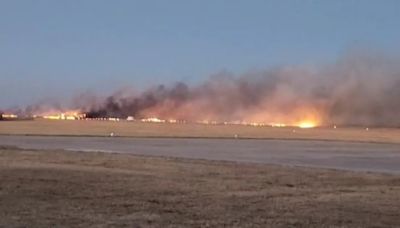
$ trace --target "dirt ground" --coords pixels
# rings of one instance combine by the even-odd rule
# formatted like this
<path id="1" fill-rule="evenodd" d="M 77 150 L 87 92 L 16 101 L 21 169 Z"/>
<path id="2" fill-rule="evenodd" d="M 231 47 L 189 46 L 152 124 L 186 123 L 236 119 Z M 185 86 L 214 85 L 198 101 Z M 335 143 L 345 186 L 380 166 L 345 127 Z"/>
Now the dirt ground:
<path id="1" fill-rule="evenodd" d="M 137 156 L 124 154 L 91 153 L 56 151 L 33 151 L 2 147 L 0 153 L 0 227 L 110 227 L 256 227 L 400 227 L 400 176 L 368 173 L 361 173 L 318 169 L 197 160 Z"/>
<path id="2" fill-rule="evenodd" d="M 111 133 L 116 136 L 135 137 L 165 137 L 178 138 L 182 137 L 187 138 L 245 138 L 290 139 L 332 140 L 366 142 L 400 143 L 400 128 L 359 128 L 352 128 L 339 126 L 335 129 L 332 127 L 305 129 L 286 127 L 287 128 L 260 127 L 237 125 L 216 125 L 194 124 L 147 123 L 122 121 L 118 122 L 108 121 L 97 121 L 89 120 L 71 121 L 49 120 L 37 120 L 33 121 L 0 121 L 0 134 L 5 135 L 30 135 L 97 136 L 110 136 Z"/>

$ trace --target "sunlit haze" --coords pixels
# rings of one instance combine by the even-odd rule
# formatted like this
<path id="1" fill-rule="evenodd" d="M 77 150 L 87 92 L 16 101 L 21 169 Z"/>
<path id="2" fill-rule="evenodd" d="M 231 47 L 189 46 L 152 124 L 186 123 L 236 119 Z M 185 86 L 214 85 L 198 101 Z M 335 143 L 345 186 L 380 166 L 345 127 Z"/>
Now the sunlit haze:
<path id="1" fill-rule="evenodd" d="M 141 90 L 159 83 L 172 84 L 178 81 L 193 85 L 203 82 L 212 75 L 224 71 L 238 75 L 252 71 L 264 70 L 284 65 L 311 65 L 334 61 L 349 49 L 356 47 L 377 48 L 385 51 L 397 52 L 400 38 L 398 14 L 399 1 L 208 1 L 102 1 L 98 0 L 78 1 L 23 1 L 5 0 L 0 2 L 0 79 L 0 107 L 5 108 L 28 105 L 42 101 L 55 102 L 67 102 L 78 93 L 89 91 L 102 95 L 108 95 L 123 87 L 129 87 Z"/>

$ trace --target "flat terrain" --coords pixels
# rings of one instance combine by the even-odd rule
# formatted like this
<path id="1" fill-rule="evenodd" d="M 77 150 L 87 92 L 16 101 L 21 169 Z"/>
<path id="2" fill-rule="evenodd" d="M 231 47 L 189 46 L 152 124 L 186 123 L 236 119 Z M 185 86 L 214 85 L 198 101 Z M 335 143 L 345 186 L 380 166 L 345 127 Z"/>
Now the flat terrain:
<path id="1" fill-rule="evenodd" d="M 188 158 L 195 159 L 220 160 L 229 161 L 259 163 L 331 168 L 359 171 L 368 171 L 394 173 L 400 174 L 400 144 L 368 143 L 360 143 L 340 141 L 287 140 L 241 139 L 204 139 L 182 138 L 178 139 L 168 138 L 132 138 L 110 137 L 34 136 L 0 136 L 0 145 L 15 146 L 28 149 L 62 149 L 76 151 L 96 151 L 125 153 L 145 155 Z"/>
<path id="2" fill-rule="evenodd" d="M 370 128 L 368 131 L 364 128 L 341 128 L 340 125 L 337 129 L 329 128 L 318 128 L 310 129 L 259 127 L 236 125 L 215 125 L 193 124 L 174 124 L 131 122 L 123 121 L 119 122 L 105 121 L 94 121 L 84 120 L 78 121 L 37 120 L 33 121 L 0 121 L 0 134 L 7 135 L 64 135 L 87 136 L 109 136 L 111 132 L 118 136 L 135 137 L 169 137 L 173 138 L 177 137 L 192 138 L 237 138 L 291 139 L 335 140 L 344 141 L 373 142 L 379 142 L 400 143 L 400 128 L 388 129 Z"/>
<path id="3" fill-rule="evenodd" d="M 170 159 L 154 157 L 146 157 L 123 154 L 69 152 L 57 151 L 35 151 L 4 148 L 0 148 L 0 227 L 87 227 L 125 226 L 130 227 L 321 227 L 400 227 L 400 176 L 302 168 L 289 168 L 269 165 L 181 159 Z"/>
<path id="4" fill-rule="evenodd" d="M 259 127 L 228 125 L 163 124 L 131 122 L 83 121 L 0 121 L 0 227 L 107 227 L 325 227 L 400 227 L 400 129 L 320 128 L 310 129 Z M 112 133 L 120 137 L 108 137 Z"/>

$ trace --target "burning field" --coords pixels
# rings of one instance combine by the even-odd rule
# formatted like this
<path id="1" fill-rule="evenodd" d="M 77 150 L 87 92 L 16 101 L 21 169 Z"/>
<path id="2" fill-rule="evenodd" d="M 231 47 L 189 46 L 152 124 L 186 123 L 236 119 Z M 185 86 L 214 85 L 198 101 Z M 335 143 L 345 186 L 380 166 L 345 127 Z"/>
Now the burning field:
<path id="1" fill-rule="evenodd" d="M 212 226 L 297 227 L 393 227 L 398 226 L 399 177 L 394 174 L 362 173 L 383 170 L 397 170 L 398 148 L 400 144 L 400 64 L 392 59 L 357 53 L 346 55 L 335 63 L 322 66 L 291 66 L 247 73 L 239 76 L 224 72 L 211 76 L 209 80 L 197 85 L 190 85 L 180 82 L 170 85 L 158 85 L 143 91 L 121 90 L 109 96 L 100 96 L 85 93 L 74 97 L 70 105 L 42 103 L 24 108 L 4 110 L 1 115 L 0 131 L 0 180 L 8 185 L 0 188 L 0 226 L 33 224 L 39 227 L 65 223 L 70 226 L 147 226 L 161 227 Z M 29 141 L 43 140 L 45 147 L 58 150 L 48 150 L 38 147 L 34 150 L 6 147 L 1 145 L 29 147 Z M 242 140 L 238 139 L 291 139 L 294 144 L 284 140 Z M 337 168 L 361 172 L 355 172 L 321 169 Z M 291 167 L 292 164 L 313 167 L 309 168 Z M 161 139 L 156 138 L 204 138 L 200 139 Z M 114 136 L 143 138 L 145 139 L 118 138 Z M 111 148 L 126 148 L 118 153 Z M 72 152 L 74 147 L 86 152 Z M 14 138 L 13 144 L 6 144 Z"/>
<path id="2" fill-rule="evenodd" d="M 396 63 L 370 55 L 360 54 L 349 54 L 333 64 L 321 67 L 311 66 L 296 66 L 282 67 L 261 72 L 254 72 L 245 74 L 238 77 L 225 72 L 214 75 L 206 82 L 197 86 L 189 86 L 183 83 L 177 83 L 170 87 L 160 85 L 136 95 L 128 95 L 121 92 L 109 97 L 86 110 L 88 117 L 99 117 L 110 116 L 124 118 L 131 116 L 138 118 L 155 117 L 166 120 L 170 119 L 191 121 L 243 123 L 255 123 L 276 126 L 297 126 L 304 127 L 341 125 L 352 126 L 400 126 L 400 121 L 398 117 L 400 110 L 399 98 L 400 72 Z"/>
<path id="3" fill-rule="evenodd" d="M 226 227 L 307 228 L 400 227 L 400 29 L 400 1 L 269 1 L 76 1 L 4 1 L 0 1 L 0 227 L 128 227 L 139 228 Z"/>
<path id="4" fill-rule="evenodd" d="M 141 120 L 145 122 L 195 123 L 218 124 L 268 125 L 276 127 L 295 126 L 305 128 L 309 128 L 317 126 L 325 126 L 400 127 L 400 89 L 400 71 L 397 59 L 376 54 L 361 52 L 353 52 L 344 56 L 332 64 L 327 64 L 319 66 L 288 66 L 278 67 L 263 71 L 256 71 L 243 74 L 238 76 L 227 72 L 223 72 L 213 75 L 206 82 L 196 85 L 190 85 L 180 82 L 170 85 L 158 85 L 143 91 L 130 89 L 120 90 L 109 96 L 101 96 L 85 93 L 74 97 L 70 105 L 50 104 L 42 104 L 32 105 L 20 110 L 13 110 L 14 115 L 29 117 L 62 120 L 94 119 L 101 120 Z"/>

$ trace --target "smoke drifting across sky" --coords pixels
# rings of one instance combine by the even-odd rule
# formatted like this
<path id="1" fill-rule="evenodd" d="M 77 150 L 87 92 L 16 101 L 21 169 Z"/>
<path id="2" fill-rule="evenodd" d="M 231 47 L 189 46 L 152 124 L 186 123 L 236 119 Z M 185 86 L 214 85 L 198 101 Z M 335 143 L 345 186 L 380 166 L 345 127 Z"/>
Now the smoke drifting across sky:
<path id="1" fill-rule="evenodd" d="M 129 94 L 120 91 L 106 98 L 102 98 L 86 94 L 82 94 L 73 102 L 75 107 L 88 113 L 88 117 L 116 117 L 125 118 L 132 115 L 136 118 L 157 117 L 163 119 L 177 119 L 191 121 L 236 121 L 295 124 L 301 121 L 312 121 L 322 125 L 351 125 L 374 126 L 400 126 L 400 63 L 399 59 L 372 52 L 355 51 L 345 54 L 334 63 L 317 66 L 286 66 L 254 72 L 246 73 L 238 76 L 225 72 L 212 75 L 206 82 L 193 86 L 189 86 L 181 82 L 177 82 L 171 86 L 163 85 L 155 86 L 139 93 Z M 35 110 L 30 106 L 30 113 Z"/>

